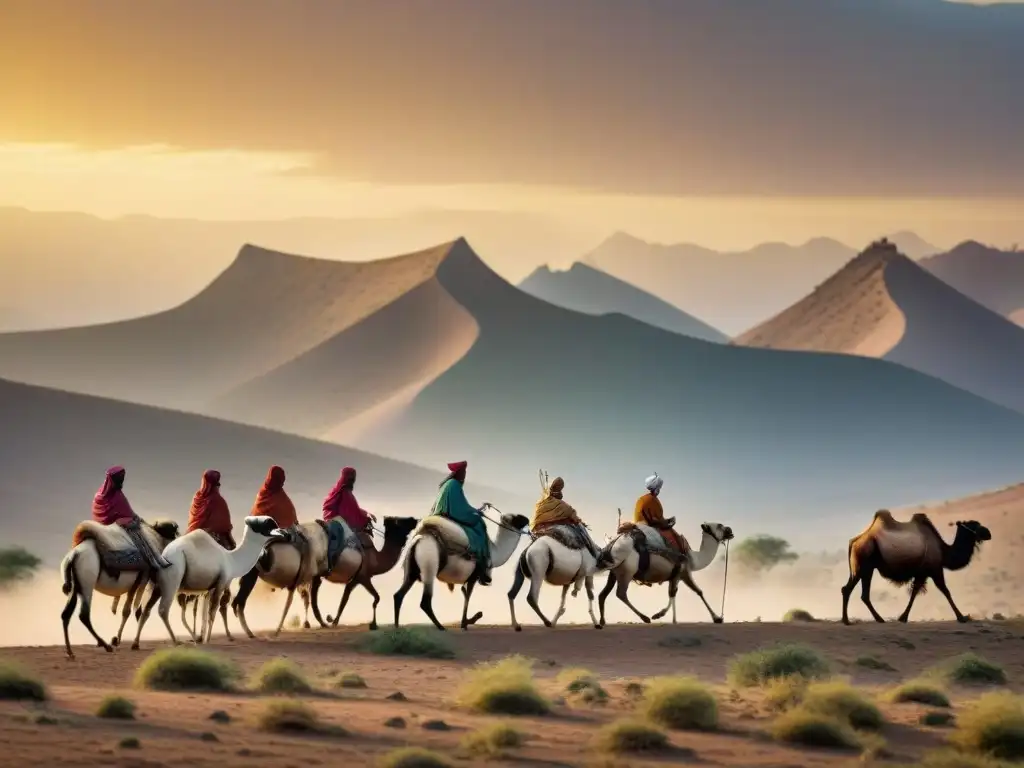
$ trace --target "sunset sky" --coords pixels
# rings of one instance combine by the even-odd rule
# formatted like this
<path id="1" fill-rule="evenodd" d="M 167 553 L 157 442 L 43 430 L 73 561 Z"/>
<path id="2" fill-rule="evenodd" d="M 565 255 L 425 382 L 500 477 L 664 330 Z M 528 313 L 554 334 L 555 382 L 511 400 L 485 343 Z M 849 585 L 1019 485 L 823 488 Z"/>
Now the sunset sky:
<path id="1" fill-rule="evenodd" d="M 0 206 L 85 212 L 108 218 L 136 212 L 165 217 L 215 219 L 391 216 L 426 208 L 542 212 L 584 231 L 625 228 L 645 237 L 738 247 L 765 239 L 799 239 L 819 235 L 858 238 L 889 229 L 912 229 L 939 242 L 970 236 L 1008 241 L 1023 236 L 1024 125 L 1024 4 L 976 6 L 929 0 L 654 0 L 632 3 L 603 0 L 445 0 L 437 3 L 192 1 L 75 3 L 41 0 L 5 9 L 0 35 Z"/>

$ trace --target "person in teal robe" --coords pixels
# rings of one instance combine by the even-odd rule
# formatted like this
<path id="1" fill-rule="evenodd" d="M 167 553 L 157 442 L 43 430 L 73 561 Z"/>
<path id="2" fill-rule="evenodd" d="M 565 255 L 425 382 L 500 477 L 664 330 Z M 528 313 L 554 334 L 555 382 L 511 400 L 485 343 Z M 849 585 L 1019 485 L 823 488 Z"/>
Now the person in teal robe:
<path id="1" fill-rule="evenodd" d="M 448 464 L 450 474 L 440 486 L 438 495 L 434 503 L 431 514 L 447 517 L 464 528 L 468 538 L 470 553 L 476 558 L 478 579 L 481 585 L 491 584 L 490 547 L 488 535 L 481 511 L 471 506 L 466 498 L 463 487 L 465 481 L 468 462 L 462 461 Z"/>

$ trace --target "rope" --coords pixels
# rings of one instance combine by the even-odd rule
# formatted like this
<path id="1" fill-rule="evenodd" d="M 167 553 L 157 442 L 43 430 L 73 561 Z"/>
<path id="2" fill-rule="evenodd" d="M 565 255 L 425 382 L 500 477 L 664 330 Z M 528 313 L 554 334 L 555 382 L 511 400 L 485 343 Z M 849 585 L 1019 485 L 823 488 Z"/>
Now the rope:
<path id="1" fill-rule="evenodd" d="M 724 620 L 724 610 L 726 597 L 726 593 L 729 558 L 729 547 L 730 541 L 726 539 L 725 546 L 725 568 L 723 580 L 723 590 L 720 617 Z"/>
<path id="2" fill-rule="evenodd" d="M 520 536 L 528 535 L 532 537 L 533 535 L 531 531 L 527 530 L 520 531 L 504 524 L 500 520 L 496 520 L 490 517 L 483 512 L 479 511 L 480 516 L 501 528 Z M 488 507 L 495 510 L 500 516 L 501 512 L 494 505 L 487 504 Z"/>

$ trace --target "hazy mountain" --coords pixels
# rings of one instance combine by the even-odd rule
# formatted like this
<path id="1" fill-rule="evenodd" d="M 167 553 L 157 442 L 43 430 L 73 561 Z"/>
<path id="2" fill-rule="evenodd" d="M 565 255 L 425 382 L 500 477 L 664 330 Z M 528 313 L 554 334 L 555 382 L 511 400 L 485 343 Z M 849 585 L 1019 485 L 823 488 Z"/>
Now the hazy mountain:
<path id="1" fill-rule="evenodd" d="M 948 284 L 999 314 L 1006 316 L 1021 324 L 1024 319 L 1024 274 L 1024 252 L 1014 251 L 1003 251 L 968 240 L 948 252 L 938 254 L 922 260 L 921 265 Z"/>

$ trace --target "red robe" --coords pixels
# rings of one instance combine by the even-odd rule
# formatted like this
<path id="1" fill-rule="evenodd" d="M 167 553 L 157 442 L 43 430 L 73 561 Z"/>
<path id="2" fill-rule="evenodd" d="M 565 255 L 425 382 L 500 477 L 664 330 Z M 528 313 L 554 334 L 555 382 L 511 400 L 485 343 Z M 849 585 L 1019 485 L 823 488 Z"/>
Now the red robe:
<path id="1" fill-rule="evenodd" d="M 356 532 L 364 530 L 371 523 L 369 515 L 366 511 L 360 508 L 352 490 L 356 475 L 355 469 L 346 466 L 342 471 L 338 481 L 329 495 L 325 498 L 322 509 L 324 521 L 341 518 Z"/>
<path id="2" fill-rule="evenodd" d="M 251 514 L 255 516 L 271 516 L 280 528 L 285 529 L 297 524 L 297 515 L 294 505 L 284 490 L 285 472 L 280 466 L 274 465 L 270 469 L 263 485 L 257 495 Z"/>
<path id="3" fill-rule="evenodd" d="M 92 517 L 95 522 L 104 525 L 117 524 L 126 525 L 134 521 L 135 515 L 122 489 L 126 470 L 118 465 L 107 470 L 104 484 L 95 495 L 92 504 Z"/>
<path id="4" fill-rule="evenodd" d="M 217 537 L 231 539 L 233 527 L 228 506 L 219 489 L 220 479 L 220 473 L 215 470 L 207 470 L 204 475 L 201 487 L 194 496 L 189 515 L 188 532 L 199 529 L 204 530 Z"/>

